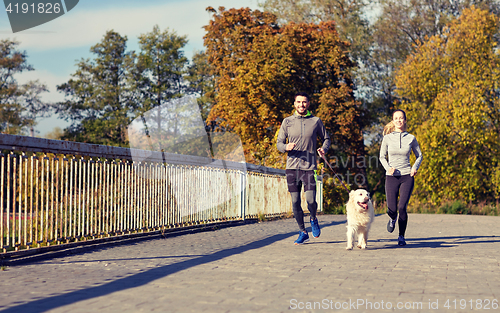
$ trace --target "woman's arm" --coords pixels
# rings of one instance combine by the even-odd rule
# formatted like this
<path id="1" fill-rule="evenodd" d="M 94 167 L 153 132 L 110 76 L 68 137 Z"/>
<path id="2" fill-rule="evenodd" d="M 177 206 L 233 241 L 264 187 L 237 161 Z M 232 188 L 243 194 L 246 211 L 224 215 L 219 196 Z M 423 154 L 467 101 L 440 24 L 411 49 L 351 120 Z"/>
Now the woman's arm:
<path id="1" fill-rule="evenodd" d="M 416 138 L 412 141 L 412 142 L 411 146 L 412 150 L 416 157 L 416 160 L 411 170 L 411 176 L 415 176 L 420 166 L 423 159 L 423 156 Z"/>
<path id="2" fill-rule="evenodd" d="M 390 167 L 386 158 L 388 150 L 386 139 L 385 135 L 384 137 L 380 148 L 379 160 L 382 165 L 387 172 L 390 170 Z"/>

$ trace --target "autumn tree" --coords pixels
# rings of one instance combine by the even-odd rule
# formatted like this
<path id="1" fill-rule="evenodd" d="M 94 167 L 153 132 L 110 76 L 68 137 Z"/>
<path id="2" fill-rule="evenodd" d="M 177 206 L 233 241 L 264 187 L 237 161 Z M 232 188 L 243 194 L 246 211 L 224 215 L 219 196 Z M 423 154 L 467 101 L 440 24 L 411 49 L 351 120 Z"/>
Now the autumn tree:
<path id="1" fill-rule="evenodd" d="M 500 193 L 500 158 L 500 91 L 498 83 L 500 79 L 500 62 L 495 37 L 498 33 L 499 22 L 497 16 L 486 11 L 474 7 L 464 10 L 458 19 L 452 20 L 440 35 L 435 35 L 420 43 L 398 72 L 396 79 L 397 91 L 404 100 L 401 106 L 407 111 L 410 130 L 418 138 L 425 160 L 416 181 L 415 191 L 418 198 L 435 204 L 447 199 L 461 199 L 466 201 L 491 200 Z"/>
<path id="2" fill-rule="evenodd" d="M 382 134 L 382 127 L 392 118 L 391 114 L 394 109 L 398 107 L 401 99 L 396 91 L 395 75 L 410 53 L 414 52 L 418 42 L 422 42 L 435 35 L 441 35 L 445 26 L 452 20 L 459 16 L 464 9 L 474 4 L 493 12 L 499 13 L 499 0 L 432 0 L 428 1 L 408 0 L 381 0 L 377 6 L 379 13 L 370 26 L 370 32 L 372 36 L 370 55 L 357 73 L 356 83 L 361 99 L 366 106 L 372 125 L 364 129 L 367 145 L 366 149 L 370 159 L 378 156 Z M 385 173 L 379 165 L 378 168 L 369 168 L 368 176 L 376 194 L 385 194 L 384 185 Z"/>
<path id="3" fill-rule="evenodd" d="M 30 81 L 24 84 L 19 84 L 15 76 L 23 72 L 35 70 L 32 66 L 27 63 L 27 53 L 17 50 L 18 42 L 5 39 L 0 41 L 0 132 L 10 134 L 22 134 L 24 128 L 29 128 L 33 137 L 34 133 L 34 127 L 36 124 L 36 118 L 46 115 L 48 110 L 48 105 L 41 100 L 41 94 L 47 91 L 46 86 L 38 81 Z"/>
<path id="4" fill-rule="evenodd" d="M 498 0 L 432 0 L 428 1 L 410 0 L 380 0 L 380 13 L 372 27 L 373 43 L 370 61 L 366 66 L 364 77 L 364 83 L 371 96 L 372 110 L 385 117 L 392 111 L 395 102 L 400 101 L 395 90 L 395 73 L 404 62 L 409 54 L 413 53 L 416 45 L 434 35 L 442 35 L 445 27 L 452 20 L 458 17 L 465 8 L 475 5 L 492 12 L 496 14 L 500 13 L 500 4 Z"/>
<path id="5" fill-rule="evenodd" d="M 127 38 L 114 31 L 107 31 L 101 42 L 91 47 L 90 51 L 96 58 L 81 60 L 77 65 L 77 69 L 68 82 L 58 86 L 58 90 L 65 93 L 67 100 L 56 105 L 56 112 L 61 114 L 64 118 L 72 123 L 65 131 L 63 138 L 75 141 L 107 145 L 128 146 L 127 133 L 127 127 L 131 120 L 137 104 L 134 98 L 134 88 L 130 78 L 130 74 L 134 61 L 134 54 L 126 51 Z"/>
<path id="6" fill-rule="evenodd" d="M 283 119 L 293 113 L 294 94 L 300 91 L 308 92 L 312 96 L 311 107 L 312 112 L 322 119 L 334 143 L 330 155 L 343 155 L 350 158 L 363 158 L 364 152 L 360 104 L 354 100 L 350 70 L 354 65 L 347 55 L 348 43 L 340 39 L 333 22 L 309 23 L 289 23 L 280 27 L 276 22 L 276 17 L 272 14 L 248 9 L 229 9 L 219 8 L 218 12 L 209 7 L 214 17 L 206 28 L 205 44 L 216 82 L 216 92 L 215 103 L 209 115 L 208 121 L 216 121 L 224 127 L 237 133 L 241 138 L 248 162 L 283 168 L 285 156 L 277 151 L 275 137 Z M 350 169 L 353 174 L 360 173 L 364 174 L 364 167 L 355 165 Z"/>
<path id="7" fill-rule="evenodd" d="M 366 13 L 371 7 L 374 1 L 368 0 L 302 0 L 298 1 L 294 0 L 264 0 L 260 5 L 264 10 L 277 16 L 278 23 L 285 25 L 290 22 L 303 23 L 335 22 L 337 31 L 341 39 L 350 43 L 348 49 L 353 60 L 361 61 L 368 57 L 371 39 L 369 23 Z"/>

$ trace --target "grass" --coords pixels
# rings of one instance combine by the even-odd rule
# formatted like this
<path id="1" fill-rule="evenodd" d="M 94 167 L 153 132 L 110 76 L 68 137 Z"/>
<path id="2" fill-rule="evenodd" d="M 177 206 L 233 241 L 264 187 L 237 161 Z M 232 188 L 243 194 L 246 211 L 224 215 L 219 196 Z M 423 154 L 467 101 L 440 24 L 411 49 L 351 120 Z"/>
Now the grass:
<path id="1" fill-rule="evenodd" d="M 266 214 L 262 212 L 260 212 L 257 214 L 257 218 L 258 222 L 263 222 L 270 221 L 278 219 L 287 218 L 291 218 L 293 217 L 293 213 L 291 210 L 287 212 L 281 214 L 269 215 L 266 216 Z"/>
<path id="2" fill-rule="evenodd" d="M 259 212 L 257 218 L 258 216 L 258 221 L 261 222 L 265 222 L 266 220 L 266 218 L 265 213 L 261 212 Z"/>

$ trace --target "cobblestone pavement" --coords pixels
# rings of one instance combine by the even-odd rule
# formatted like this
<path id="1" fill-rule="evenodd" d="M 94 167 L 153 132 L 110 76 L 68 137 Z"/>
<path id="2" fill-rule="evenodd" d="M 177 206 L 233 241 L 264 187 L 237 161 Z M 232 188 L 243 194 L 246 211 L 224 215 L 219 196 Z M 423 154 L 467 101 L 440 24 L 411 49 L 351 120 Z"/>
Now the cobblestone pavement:
<path id="1" fill-rule="evenodd" d="M 160 239 L 149 240 L 5 268 L 0 273 L 0 312 L 268 312 L 319 312 L 324 311 L 347 312 L 465 312 L 476 311 L 499 312 L 498 303 L 500 299 L 500 217 L 448 215 L 426 215 L 410 214 L 405 247 L 397 247 L 397 229 L 392 235 L 386 232 L 387 216 L 377 216 L 371 230 L 367 250 L 346 251 L 345 216 L 323 215 L 319 217 L 322 233 L 321 237 L 301 246 L 292 245 L 298 234 L 295 221 L 290 219 L 245 225 Z"/>

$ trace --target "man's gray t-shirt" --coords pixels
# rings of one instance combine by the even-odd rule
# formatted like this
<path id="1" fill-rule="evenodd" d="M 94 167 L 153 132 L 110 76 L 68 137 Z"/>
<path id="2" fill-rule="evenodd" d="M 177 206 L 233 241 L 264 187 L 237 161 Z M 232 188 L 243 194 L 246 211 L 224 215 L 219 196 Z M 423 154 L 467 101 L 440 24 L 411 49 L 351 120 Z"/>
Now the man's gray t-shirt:
<path id="1" fill-rule="evenodd" d="M 289 151 L 287 160 L 286 169 L 317 170 L 316 152 L 317 138 L 319 137 L 323 142 L 322 148 L 326 154 L 330 146 L 330 138 L 321 120 L 309 113 L 305 116 L 301 116 L 296 113 L 284 119 L 278 134 L 277 143 L 277 147 L 280 152 L 286 152 L 287 138 L 289 143 L 295 143 L 296 145 L 293 150 Z"/>

